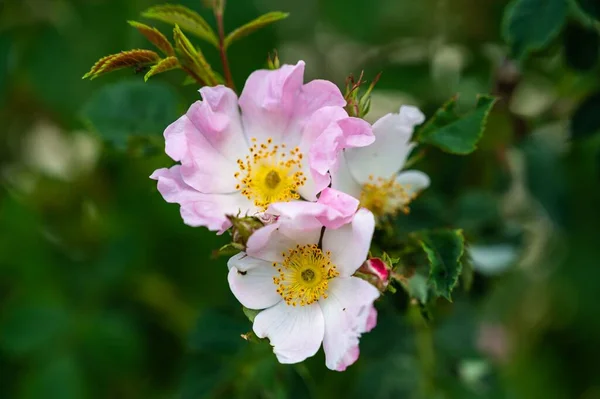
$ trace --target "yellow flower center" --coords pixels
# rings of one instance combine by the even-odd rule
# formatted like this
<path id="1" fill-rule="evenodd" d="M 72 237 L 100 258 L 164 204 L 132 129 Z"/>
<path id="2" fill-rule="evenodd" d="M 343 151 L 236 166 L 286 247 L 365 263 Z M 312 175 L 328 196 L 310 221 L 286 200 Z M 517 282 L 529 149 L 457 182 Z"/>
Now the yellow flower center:
<path id="1" fill-rule="evenodd" d="M 282 253 L 284 260 L 280 263 L 275 262 L 273 265 L 277 269 L 279 276 L 273 277 L 273 282 L 277 287 L 277 291 L 285 301 L 287 305 L 296 306 L 310 305 L 321 298 L 327 298 L 328 283 L 330 279 L 334 278 L 340 274 L 331 262 L 330 257 L 330 251 L 324 252 L 316 245 L 307 245 L 301 246 L 299 245 L 294 248 Z"/>
<path id="2" fill-rule="evenodd" d="M 378 219 L 388 216 L 394 216 L 400 211 L 404 213 L 409 213 L 408 204 L 414 199 L 415 195 L 412 195 L 406 190 L 410 187 L 401 184 L 396 181 L 395 176 L 389 179 L 378 178 L 376 179 L 371 175 L 368 182 L 363 185 L 360 200 L 360 204 L 371 211 Z"/>
<path id="3" fill-rule="evenodd" d="M 239 171 L 235 173 L 235 177 L 239 182 L 235 189 L 241 190 L 242 194 L 254 202 L 257 207 L 264 211 L 272 202 L 286 202 L 300 197 L 296 190 L 305 183 L 306 178 L 301 171 L 301 163 L 303 156 L 298 147 L 287 151 L 285 144 L 280 145 L 273 145 L 273 141 L 270 137 L 266 143 L 258 144 L 254 137 L 252 140 L 253 146 L 249 149 L 250 153 L 244 160 L 238 158 Z"/>

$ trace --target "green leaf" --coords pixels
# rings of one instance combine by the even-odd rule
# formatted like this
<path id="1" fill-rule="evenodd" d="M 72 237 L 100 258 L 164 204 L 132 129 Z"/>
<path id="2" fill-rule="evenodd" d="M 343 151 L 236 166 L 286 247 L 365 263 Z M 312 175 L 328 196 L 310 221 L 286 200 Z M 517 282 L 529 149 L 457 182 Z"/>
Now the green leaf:
<path id="1" fill-rule="evenodd" d="M 574 140 L 582 139 L 593 136 L 600 131 L 600 112 L 597 111 L 600 109 L 600 91 L 597 91 L 584 100 L 577 108 L 571 120 L 571 135 Z"/>
<path id="2" fill-rule="evenodd" d="M 172 56 L 175 54 L 173 48 L 171 44 L 165 36 L 159 31 L 155 28 L 135 21 L 128 21 L 129 25 L 135 28 L 160 50 L 168 56 Z"/>
<path id="3" fill-rule="evenodd" d="M 584 27 L 577 23 L 569 23 L 566 28 L 564 34 L 564 54 L 567 65 L 573 69 L 584 72 L 593 69 L 598 62 L 600 47 L 600 37 L 595 29 Z"/>
<path id="4" fill-rule="evenodd" d="M 428 282 L 426 277 L 419 274 L 415 274 L 408 279 L 407 288 L 409 293 L 411 297 L 415 298 L 422 304 L 427 303 L 428 297 Z"/>
<path id="5" fill-rule="evenodd" d="M 151 77 L 157 74 L 180 68 L 181 67 L 177 58 L 173 56 L 163 59 L 151 68 L 148 72 L 144 77 L 144 80 L 147 81 Z"/>
<path id="6" fill-rule="evenodd" d="M 496 99 L 490 96 L 484 95 L 479 97 L 475 108 L 469 112 L 461 116 L 456 113 L 456 107 L 457 97 L 453 98 L 437 111 L 433 116 L 419 131 L 417 135 L 417 141 L 422 143 L 434 145 L 447 152 L 455 154 L 469 154 L 475 150 L 484 130 L 487 117 L 494 104 Z"/>
<path id="7" fill-rule="evenodd" d="M 110 55 L 102 58 L 94 64 L 90 71 L 83 76 L 82 79 L 90 78 L 92 80 L 103 74 L 128 67 L 136 68 L 142 68 L 154 64 L 160 60 L 160 56 L 155 52 L 150 50 L 136 49 L 134 50 L 124 51 L 117 54 Z"/>
<path id="8" fill-rule="evenodd" d="M 242 307 L 243 312 L 246 317 L 248 318 L 250 322 L 254 322 L 255 317 L 262 311 L 260 310 L 251 309 L 244 307 Z"/>
<path id="9" fill-rule="evenodd" d="M 600 20 L 600 3 L 596 0 L 575 0 L 578 5 L 581 9 L 582 10 L 591 17 L 597 20 Z"/>
<path id="10" fill-rule="evenodd" d="M 184 30 L 198 37 L 203 39 L 217 47 L 219 46 L 218 38 L 208 23 L 196 12 L 186 7 L 179 5 L 174 5 L 167 4 L 152 7 L 142 13 L 144 17 L 157 20 L 179 26 Z"/>
<path id="11" fill-rule="evenodd" d="M 200 50 L 195 48 L 177 24 L 174 29 L 174 39 L 179 61 L 183 69 L 192 76 L 201 84 L 212 86 L 219 84 L 219 80 L 209 64 Z"/>
<path id="12" fill-rule="evenodd" d="M 286 18 L 290 15 L 288 13 L 280 12 L 269 12 L 240 27 L 229 33 L 225 39 L 224 46 L 226 50 L 233 42 L 234 42 L 270 24 Z"/>
<path id="13" fill-rule="evenodd" d="M 464 239 L 462 230 L 434 230 L 420 234 L 420 242 L 422 247 L 426 254 L 430 264 L 429 281 L 435 295 L 444 297 L 451 301 L 451 292 L 456 285 L 462 269 L 462 257 L 464 253 Z"/>
<path id="14" fill-rule="evenodd" d="M 557 36 L 566 20 L 568 9 L 567 0 L 514 0 L 505 10 L 502 28 L 502 34 L 505 41 L 510 45 L 512 54 L 515 58 L 522 59 L 530 52 L 540 50 L 544 48 L 549 44 L 551 40 Z"/>
<path id="15" fill-rule="evenodd" d="M 199 318 L 189 340 L 189 347 L 194 351 L 219 354 L 224 353 L 234 353 L 246 344 L 240 335 L 248 329 L 247 323 L 242 319 L 235 318 L 226 313 L 212 309 L 204 312 Z"/>
<path id="16" fill-rule="evenodd" d="M 105 139 L 112 142 L 120 148 L 125 148 L 130 136 L 138 136 L 161 135 L 165 128 L 179 116 L 177 107 L 178 103 L 177 95 L 170 86 L 155 82 L 146 83 L 137 81 L 126 81 L 102 87 L 83 107 L 82 116 L 85 122 Z"/>
<path id="17" fill-rule="evenodd" d="M 63 309 L 47 305 L 37 304 L 29 305 L 15 306 L 7 309 L 0 321 L 0 347 L 5 351 L 18 355 L 27 355 L 51 346 L 55 340 L 67 331 L 69 326 L 69 321 L 68 316 Z"/>
<path id="18" fill-rule="evenodd" d="M 77 399 L 85 397 L 85 381 L 81 364 L 78 364 L 75 356 L 64 354 L 51 357 L 41 364 L 34 368 L 23 382 L 23 395 L 20 397 L 29 398 L 62 399 Z"/>

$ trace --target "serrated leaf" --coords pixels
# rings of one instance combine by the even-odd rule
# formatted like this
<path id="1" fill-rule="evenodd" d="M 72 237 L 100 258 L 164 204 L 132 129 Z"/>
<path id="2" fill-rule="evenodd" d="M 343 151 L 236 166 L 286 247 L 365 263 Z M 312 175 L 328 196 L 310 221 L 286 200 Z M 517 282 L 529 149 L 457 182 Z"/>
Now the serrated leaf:
<path id="1" fill-rule="evenodd" d="M 147 81 L 151 77 L 157 74 L 180 68 L 180 65 L 177 57 L 171 56 L 163 59 L 151 68 L 148 72 L 144 77 L 144 80 Z"/>
<path id="2" fill-rule="evenodd" d="M 484 130 L 487 117 L 494 104 L 496 99 L 490 96 L 485 95 L 479 97 L 475 108 L 469 112 L 463 115 L 456 114 L 456 104 L 457 98 L 453 98 L 437 111 L 433 116 L 419 131 L 417 135 L 417 141 L 421 143 L 433 145 L 438 147 L 444 151 L 455 154 L 469 154 L 475 150 Z"/>
<path id="3" fill-rule="evenodd" d="M 209 64 L 200 50 L 195 48 L 189 40 L 181 30 L 177 24 L 174 29 L 174 38 L 177 52 L 180 64 L 184 70 L 193 76 L 199 83 L 213 86 L 218 84 L 219 80 Z"/>
<path id="4" fill-rule="evenodd" d="M 288 13 L 280 12 L 269 12 L 242 26 L 229 33 L 225 39 L 224 44 L 226 50 L 231 44 L 239 39 L 244 37 L 270 24 L 286 18 L 290 15 Z"/>
<path id="5" fill-rule="evenodd" d="M 540 50 L 544 48 L 557 36 L 566 20 L 568 9 L 567 0 L 513 0 L 511 4 L 506 8 L 503 18 L 502 27 L 502 34 L 505 41 L 510 45 L 512 54 L 515 58 L 522 59 L 530 52 Z"/>
<path id="6" fill-rule="evenodd" d="M 160 50 L 168 56 L 172 56 L 175 54 L 172 46 L 168 39 L 157 29 L 141 23 L 134 21 L 127 21 L 131 26 L 135 28 Z"/>
<path id="7" fill-rule="evenodd" d="M 428 281 L 435 295 L 444 297 L 451 301 L 451 292 L 456 285 L 462 269 L 462 257 L 464 253 L 464 239 L 462 230 L 434 230 L 419 234 L 420 243 L 428 258 L 430 265 L 430 269 Z"/>
<path id="8" fill-rule="evenodd" d="M 130 136 L 140 136 L 161 135 L 165 128 L 179 116 L 178 107 L 178 99 L 176 93 L 170 86 L 157 82 L 126 81 L 104 86 L 89 99 L 82 109 L 82 117 L 87 124 L 103 138 L 122 148 L 126 146 Z"/>
<path id="9" fill-rule="evenodd" d="M 208 23 L 196 12 L 184 6 L 177 5 L 166 4 L 152 7 L 142 13 L 144 17 L 157 20 L 179 26 L 182 29 L 198 37 L 203 39 L 217 47 L 219 46 L 218 38 Z"/>
<path id="10" fill-rule="evenodd" d="M 94 79 L 102 74 L 129 67 L 138 68 L 149 66 L 154 64 L 160 60 L 160 56 L 155 52 L 150 50 L 136 49 L 134 50 L 124 51 L 120 53 L 107 56 L 102 58 L 94 64 L 90 71 L 83 76 L 82 79 L 91 78 L 89 79 Z"/>
<path id="11" fill-rule="evenodd" d="M 571 135 L 573 140 L 583 139 L 597 134 L 600 130 L 600 114 L 597 109 L 600 109 L 600 92 L 595 92 L 585 99 L 577 108 L 571 120 Z"/>

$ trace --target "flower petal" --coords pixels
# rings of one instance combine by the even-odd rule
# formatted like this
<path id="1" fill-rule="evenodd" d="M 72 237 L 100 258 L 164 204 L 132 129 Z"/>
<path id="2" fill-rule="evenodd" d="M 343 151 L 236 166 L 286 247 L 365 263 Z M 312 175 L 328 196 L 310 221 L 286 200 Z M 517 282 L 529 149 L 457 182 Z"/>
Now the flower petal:
<path id="1" fill-rule="evenodd" d="M 167 127 L 164 133 L 166 144 L 165 152 L 174 160 L 182 162 L 180 172 L 183 179 L 188 185 L 203 193 L 230 193 L 236 191 L 237 180 L 233 177 L 238 168 L 235 162 L 228 159 L 215 149 L 203 134 L 190 119 L 186 114 Z M 195 102 L 188 111 L 189 115 L 200 111 L 203 107 L 200 102 Z M 212 124 L 222 124 L 224 117 L 220 116 L 215 116 Z"/>
<path id="2" fill-rule="evenodd" d="M 356 212 L 359 202 L 354 198 L 342 192 L 327 187 L 321 194 L 317 202 L 295 201 L 271 204 L 267 210 L 268 214 L 279 216 L 282 224 L 285 218 L 291 221 L 285 223 L 293 225 L 293 228 L 299 230 L 305 230 L 321 229 L 321 227 L 333 228 L 334 229 L 350 222 Z"/>
<path id="3" fill-rule="evenodd" d="M 232 292 L 238 301 L 244 306 L 250 309 L 264 309 L 273 306 L 283 299 L 276 291 L 276 287 L 273 282 L 273 278 L 278 274 L 277 269 L 273 267 L 271 263 L 251 257 L 243 253 L 234 256 L 229 260 L 228 265 L 230 269 L 228 276 L 228 281 Z"/>
<path id="4" fill-rule="evenodd" d="M 278 304 L 259 313 L 254 320 L 253 329 L 259 338 L 269 338 L 275 354 L 280 363 L 298 363 L 316 354 L 321 344 L 324 334 L 324 320 L 322 311 L 318 303 L 297 307 L 289 306 L 281 300 Z"/>
<path id="5" fill-rule="evenodd" d="M 272 71 L 266 70 L 259 70 L 252 73 L 247 80 L 239 100 L 239 104 L 242 111 L 243 124 L 247 138 L 255 138 L 260 142 L 264 142 L 270 137 L 277 143 L 281 143 L 293 114 L 298 94 L 303 84 L 304 62 L 300 61 L 295 65 L 284 65 L 280 68 Z"/>
<path id="6" fill-rule="evenodd" d="M 182 218 L 186 224 L 194 227 L 201 226 L 205 226 L 211 230 L 222 233 L 232 225 L 224 215 L 243 213 L 255 207 L 247 199 L 239 193 L 227 194 L 203 194 L 186 184 L 183 180 L 181 174 L 181 165 L 175 165 L 169 169 L 165 168 L 156 170 L 150 177 L 150 178 L 158 181 L 157 186 L 159 191 L 167 202 L 180 204 L 180 210 Z"/>
<path id="7" fill-rule="evenodd" d="M 356 149 L 349 149 L 346 153 L 346 158 L 351 172 L 358 182 L 365 183 L 369 180 L 369 176 L 388 178 L 399 172 L 405 164 L 408 155 L 415 144 L 410 142 L 415 125 L 423 122 L 425 116 L 415 107 L 402 106 L 399 114 L 387 114 L 373 124 L 373 132 L 376 138 L 375 142 L 367 147 Z"/>
<path id="8" fill-rule="evenodd" d="M 360 199 L 362 189 L 362 185 L 353 177 L 348 167 L 345 152 L 339 159 L 335 167 L 330 171 L 332 182 L 331 187 L 340 191 L 347 193 L 355 198 Z"/>
<path id="9" fill-rule="evenodd" d="M 313 223 L 309 226 L 298 223 L 298 219 L 293 219 L 280 218 L 277 222 L 263 227 L 253 233 L 248 240 L 246 251 L 251 256 L 271 262 L 281 262 L 283 259 L 282 253 L 286 252 L 290 249 L 294 248 L 298 245 L 317 244 L 320 236 L 321 226 Z"/>
<path id="10" fill-rule="evenodd" d="M 342 371 L 348 366 L 356 361 L 359 353 L 358 346 L 360 334 L 367 331 L 368 318 L 373 301 L 379 297 L 379 291 L 369 283 L 356 277 L 339 277 L 331 280 L 328 292 L 328 298 L 319 300 L 325 321 L 325 331 L 323 345 L 325 353 L 327 367 L 333 370 Z"/>
<path id="11" fill-rule="evenodd" d="M 428 175 L 423 172 L 414 170 L 402 171 L 397 177 L 396 181 L 403 186 L 404 190 L 412 197 L 416 196 L 420 192 L 430 186 L 430 179 Z"/>
<path id="12" fill-rule="evenodd" d="M 326 229 L 323 238 L 322 246 L 325 251 L 330 251 L 332 263 L 335 265 L 342 276 L 350 276 L 357 270 L 366 259 L 370 247 L 371 241 L 374 231 L 375 222 L 373 214 L 368 210 L 361 208 L 354 217 L 351 224 L 347 224 L 337 229 Z"/>
<path id="13" fill-rule="evenodd" d="M 190 107 L 186 115 L 198 130 L 216 150 L 232 162 L 235 162 L 247 153 L 248 145 L 242 127 L 237 95 L 230 88 L 220 85 L 215 87 L 211 87 L 205 86 L 199 90 L 204 100 L 195 107 Z"/>

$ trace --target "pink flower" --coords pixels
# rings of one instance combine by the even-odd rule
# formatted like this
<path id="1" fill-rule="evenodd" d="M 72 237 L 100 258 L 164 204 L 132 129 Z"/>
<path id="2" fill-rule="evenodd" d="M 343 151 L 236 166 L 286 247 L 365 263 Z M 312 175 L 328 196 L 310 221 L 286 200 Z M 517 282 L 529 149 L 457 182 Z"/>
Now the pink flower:
<path id="1" fill-rule="evenodd" d="M 399 211 L 407 211 L 407 206 L 419 193 L 430 185 L 430 178 L 423 172 L 410 170 L 401 172 L 408 156 L 415 144 L 410 142 L 413 133 L 414 127 L 424 121 L 424 116 L 416 107 L 408 106 L 402 106 L 398 114 L 387 114 L 373 124 L 373 130 L 376 140 L 373 144 L 362 148 L 350 148 L 344 151 L 344 156 L 340 158 L 339 162 L 332 170 L 332 187 L 347 193 L 361 200 L 361 205 L 372 211 L 378 219 L 395 214 Z"/>
<path id="2" fill-rule="evenodd" d="M 230 270 L 228 277 L 231 290 L 239 301 L 247 308 L 262 310 L 254 319 L 253 330 L 258 337 L 269 339 L 275 354 L 281 363 L 298 363 L 314 355 L 322 344 L 325 352 L 327 368 L 342 371 L 358 358 L 359 335 L 370 330 L 376 324 L 376 312 L 373 307 L 373 302 L 379 295 L 379 291 L 367 282 L 352 275 L 366 259 L 374 229 L 374 217 L 367 209 L 361 209 L 356 212 L 357 201 L 347 200 L 347 195 L 328 189 L 321 196 L 330 197 L 320 202 L 295 202 L 271 205 L 280 214 L 277 222 L 259 229 L 249 238 L 246 251 L 231 258 L 228 263 Z M 332 204 L 334 209 L 325 203 L 337 196 L 338 200 Z M 348 221 L 348 213 L 353 214 Z"/>
<path id="3" fill-rule="evenodd" d="M 318 193 L 330 184 L 329 170 L 337 161 L 343 148 L 366 146 L 374 141 L 370 125 L 361 119 L 350 118 L 344 110 L 345 100 L 337 87 L 331 82 L 317 79 L 303 85 L 304 61 L 294 65 L 285 65 L 274 71 L 260 70 L 250 74 L 239 100 L 233 91 L 223 86 L 200 88 L 203 100 L 192 104 L 187 113 L 165 129 L 166 153 L 181 164 L 155 171 L 150 178 L 158 180 L 158 189 L 167 202 L 180 203 L 183 221 L 190 226 L 203 226 L 222 232 L 231 226 L 225 215 L 254 216 L 264 211 L 271 203 L 288 201 L 300 198 L 315 202 Z"/>

